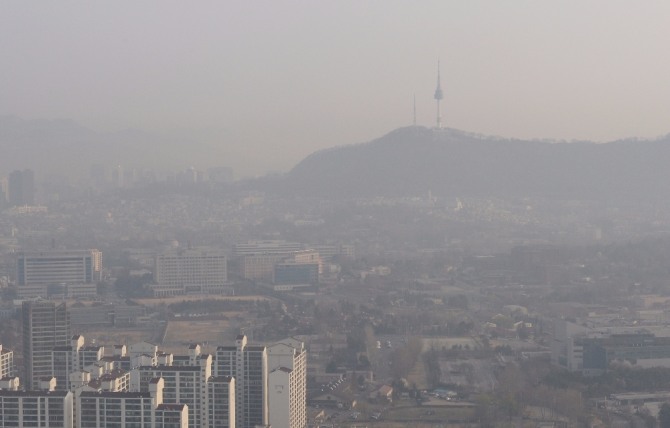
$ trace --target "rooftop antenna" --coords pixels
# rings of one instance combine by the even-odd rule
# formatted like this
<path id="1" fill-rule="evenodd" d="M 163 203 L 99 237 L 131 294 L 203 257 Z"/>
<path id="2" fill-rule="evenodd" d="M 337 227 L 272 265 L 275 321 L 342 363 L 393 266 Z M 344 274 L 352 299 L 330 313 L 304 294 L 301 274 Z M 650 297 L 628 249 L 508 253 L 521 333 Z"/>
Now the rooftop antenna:
<path id="1" fill-rule="evenodd" d="M 437 129 L 442 129 L 442 122 L 440 106 L 441 101 L 443 98 L 443 93 L 441 88 L 440 79 L 440 62 L 438 58 L 437 71 L 437 86 L 434 95 L 434 99 L 436 100 L 437 108 L 437 115 L 436 119 L 437 123 Z"/>

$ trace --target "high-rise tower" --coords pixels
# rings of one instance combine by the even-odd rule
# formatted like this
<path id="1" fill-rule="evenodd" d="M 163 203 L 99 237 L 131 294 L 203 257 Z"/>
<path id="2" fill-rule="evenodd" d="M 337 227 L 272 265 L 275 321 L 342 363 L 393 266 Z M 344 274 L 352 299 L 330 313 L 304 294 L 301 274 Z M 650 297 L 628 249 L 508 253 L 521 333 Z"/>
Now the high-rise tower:
<path id="1" fill-rule="evenodd" d="M 436 126 L 439 130 L 442 126 L 442 122 L 440 106 L 443 95 L 440 82 L 440 63 L 438 59 L 437 72 L 437 86 L 434 94 L 434 98 L 437 104 L 437 109 Z"/>
<path id="2" fill-rule="evenodd" d="M 13 171 L 8 178 L 8 183 L 7 198 L 10 206 L 33 205 L 35 204 L 34 191 L 34 174 L 32 170 L 27 169 L 22 171 L 20 170 Z"/>
<path id="3" fill-rule="evenodd" d="M 235 415 L 237 428 L 252 428 L 256 426 L 267 426 L 269 418 L 268 387 L 268 352 L 265 346 L 248 345 L 246 335 L 237 335 L 235 346 L 218 346 L 216 353 L 216 376 L 229 376 L 235 378 Z"/>
<path id="4" fill-rule="evenodd" d="M 289 338 L 267 347 L 268 363 L 268 380 L 269 424 L 274 427 L 281 428 L 301 428 L 307 426 L 306 397 L 306 375 L 307 369 L 306 350 L 303 342 L 292 338 Z"/>
<path id="5" fill-rule="evenodd" d="M 54 347 L 61 346 L 66 346 L 70 344 L 70 320 L 65 301 L 61 303 L 50 301 L 41 301 L 24 301 L 22 306 L 24 361 L 24 371 L 25 375 L 23 381 L 26 389 L 36 389 L 42 377 L 52 377 L 52 352 Z"/>

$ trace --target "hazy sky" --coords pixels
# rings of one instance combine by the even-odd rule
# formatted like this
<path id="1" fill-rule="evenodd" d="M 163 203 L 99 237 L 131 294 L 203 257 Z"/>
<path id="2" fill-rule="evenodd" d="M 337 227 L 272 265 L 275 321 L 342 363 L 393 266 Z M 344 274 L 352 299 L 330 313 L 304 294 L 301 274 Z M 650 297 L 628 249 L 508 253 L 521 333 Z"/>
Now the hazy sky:
<path id="1" fill-rule="evenodd" d="M 202 136 L 219 142 L 228 163 L 241 173 L 285 170 L 316 149 L 370 140 L 412 122 L 412 96 L 416 94 L 418 124 L 429 126 L 435 122 L 434 90 L 437 58 L 442 59 L 443 117 L 447 126 L 479 133 L 524 138 L 589 139 L 603 141 L 633 136 L 652 137 L 670 132 L 670 1 L 634 0 L 488 1 L 466 0 L 294 1 L 272 0 L 266 1 L 154 1 L 70 2 L 4 1 L 0 4 L 0 113 L 28 118 L 70 118 L 97 130 L 118 130 L 132 127 L 154 132 Z"/>

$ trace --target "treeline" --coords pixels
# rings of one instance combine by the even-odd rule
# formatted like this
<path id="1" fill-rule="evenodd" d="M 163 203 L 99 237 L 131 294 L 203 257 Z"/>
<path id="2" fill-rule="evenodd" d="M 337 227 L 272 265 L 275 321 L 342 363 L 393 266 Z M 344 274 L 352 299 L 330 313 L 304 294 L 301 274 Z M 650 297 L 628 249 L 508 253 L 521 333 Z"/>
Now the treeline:
<path id="1" fill-rule="evenodd" d="M 173 313 L 195 312 L 200 313 L 214 313 L 227 311 L 240 310 L 241 308 L 248 309 L 257 309 L 263 312 L 269 313 L 273 310 L 270 302 L 266 300 L 235 300 L 213 299 L 202 299 L 200 300 L 184 301 L 173 303 L 168 306 L 169 310 Z"/>

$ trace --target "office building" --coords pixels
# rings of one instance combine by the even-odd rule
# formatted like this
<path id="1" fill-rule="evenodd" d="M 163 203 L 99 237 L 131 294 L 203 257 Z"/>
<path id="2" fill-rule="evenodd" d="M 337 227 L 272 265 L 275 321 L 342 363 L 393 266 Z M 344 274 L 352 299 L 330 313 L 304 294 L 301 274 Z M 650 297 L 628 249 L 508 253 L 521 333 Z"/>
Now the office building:
<path id="1" fill-rule="evenodd" d="M 309 248 L 314 250 L 318 252 L 320 256 L 323 261 L 332 261 L 336 257 L 351 259 L 355 259 L 355 246 L 350 244 L 343 244 L 341 245 L 310 245 Z"/>
<path id="2" fill-rule="evenodd" d="M 269 416 L 267 384 L 268 386 L 267 350 L 265 346 L 248 345 L 246 335 L 239 335 L 236 339 L 236 346 L 221 346 L 216 349 L 216 368 L 215 373 L 217 377 L 226 376 L 235 378 L 235 408 L 236 428 L 251 428 L 268 425 Z"/>
<path id="3" fill-rule="evenodd" d="M 274 275 L 274 269 L 275 265 L 287 257 L 286 255 L 248 255 L 240 257 L 239 266 L 239 275 L 244 278 L 250 280 L 272 282 Z"/>
<path id="4" fill-rule="evenodd" d="M 65 302 L 59 303 L 51 301 L 39 300 L 35 301 L 24 301 L 22 307 L 24 359 L 24 369 L 25 375 L 22 380 L 28 389 L 37 388 L 39 378 L 51 377 L 53 368 L 52 351 L 57 347 L 68 346 L 71 336 L 69 315 Z"/>
<path id="5" fill-rule="evenodd" d="M 281 262 L 274 265 L 274 279 L 273 283 L 279 285 L 295 285 L 299 284 L 306 285 L 310 285 L 317 284 L 319 280 L 319 264 L 310 264 L 290 262 Z"/>
<path id="6" fill-rule="evenodd" d="M 267 347 L 267 356 L 269 375 L 268 395 L 269 407 L 269 424 L 274 428 L 302 428 L 306 426 L 307 418 L 306 403 L 307 399 L 306 390 L 307 369 L 306 352 L 304 343 L 298 340 L 290 338 Z"/>
<path id="7" fill-rule="evenodd" d="M 645 368 L 656 367 L 670 367 L 670 337 L 657 337 L 652 333 L 641 331 L 642 332 L 613 334 L 603 337 L 578 337 L 574 339 L 575 347 L 581 348 L 581 372 L 585 375 L 599 375 L 605 373 L 615 363 L 623 364 L 634 361 L 636 366 Z"/>
<path id="8" fill-rule="evenodd" d="M 45 297 L 52 293 L 60 294 L 64 292 L 61 288 L 72 287 L 75 294 L 82 293 L 90 294 L 90 289 L 95 290 L 97 282 L 101 281 L 102 261 L 102 253 L 95 249 L 80 251 L 59 251 L 53 250 L 49 251 L 21 252 L 17 254 L 16 265 L 16 282 L 18 295 L 23 298 L 40 296 Z"/>
<path id="9" fill-rule="evenodd" d="M 220 294 L 226 289 L 225 285 L 227 281 L 227 257 L 223 251 L 209 249 L 179 249 L 165 252 L 156 256 L 154 268 L 154 283 L 163 289 L 173 289 L 175 294 L 203 293 L 208 294 Z"/>
<path id="10" fill-rule="evenodd" d="M 275 255 L 286 256 L 303 249 L 303 245 L 296 242 L 289 242 L 282 240 L 258 240 L 256 241 L 249 241 L 245 243 L 238 243 L 233 246 L 233 252 L 234 256 L 267 255 Z"/>

